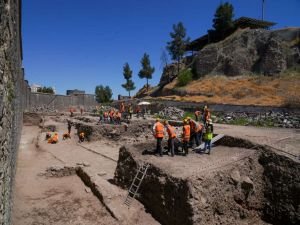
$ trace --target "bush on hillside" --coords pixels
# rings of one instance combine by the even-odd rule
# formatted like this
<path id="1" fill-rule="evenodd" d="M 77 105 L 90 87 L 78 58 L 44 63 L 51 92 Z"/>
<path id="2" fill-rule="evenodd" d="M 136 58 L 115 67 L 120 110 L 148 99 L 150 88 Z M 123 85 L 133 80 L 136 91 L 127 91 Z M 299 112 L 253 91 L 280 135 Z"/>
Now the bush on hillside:
<path id="1" fill-rule="evenodd" d="M 191 69 L 186 69 L 188 70 L 184 70 L 179 73 L 178 77 L 177 86 L 181 87 L 184 86 L 185 86 L 192 81 L 193 77 L 193 75 Z"/>

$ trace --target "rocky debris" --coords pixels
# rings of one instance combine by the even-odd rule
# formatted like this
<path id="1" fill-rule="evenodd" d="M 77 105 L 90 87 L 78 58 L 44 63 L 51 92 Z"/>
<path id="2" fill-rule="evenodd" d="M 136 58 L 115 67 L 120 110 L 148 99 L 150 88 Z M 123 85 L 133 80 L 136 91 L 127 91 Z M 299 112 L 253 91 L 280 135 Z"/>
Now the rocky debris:
<path id="1" fill-rule="evenodd" d="M 48 168 L 47 168 L 45 173 L 41 173 L 38 175 L 49 177 L 61 177 L 75 175 L 76 173 L 76 167 L 70 166 L 52 166 Z"/>
<path id="2" fill-rule="evenodd" d="M 54 113 L 59 112 L 53 107 L 55 106 L 47 105 L 41 105 L 37 106 L 34 106 L 31 108 L 31 112 L 48 113 Z"/>
<path id="3" fill-rule="evenodd" d="M 291 38 L 285 38 L 285 34 L 296 33 L 300 31 L 299 27 L 294 29 L 285 29 L 274 31 L 259 29 L 250 29 L 238 30 L 224 40 L 217 43 L 210 44 L 204 47 L 196 56 L 194 66 L 195 72 L 199 77 L 208 74 L 224 74 L 230 76 L 234 76 L 252 73 L 258 73 L 268 75 L 272 75 L 280 73 L 291 67 L 295 66 L 299 62 L 300 56 L 295 54 L 295 50 L 296 46 L 291 46 Z M 293 38 L 297 38 L 295 34 Z"/>
<path id="4" fill-rule="evenodd" d="M 291 128 L 300 128 L 300 115 L 296 114 L 279 112 L 275 112 L 269 111 L 271 112 L 263 113 L 247 113 L 243 112 L 239 113 L 240 112 L 225 113 L 227 114 L 217 113 L 215 117 L 214 119 L 213 117 L 214 122 L 221 123 L 229 124 L 248 125 L 254 125 L 274 127 Z"/>
<path id="5" fill-rule="evenodd" d="M 162 110 L 158 112 L 158 116 L 162 118 L 174 120 L 180 120 L 182 119 L 184 115 L 184 111 L 178 108 L 174 107 L 167 107 Z"/>

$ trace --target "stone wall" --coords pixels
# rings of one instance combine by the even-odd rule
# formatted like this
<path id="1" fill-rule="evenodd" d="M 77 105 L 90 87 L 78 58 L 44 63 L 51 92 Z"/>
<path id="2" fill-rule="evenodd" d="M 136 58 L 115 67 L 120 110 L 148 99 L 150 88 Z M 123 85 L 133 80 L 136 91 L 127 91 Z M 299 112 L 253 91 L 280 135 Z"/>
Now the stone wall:
<path id="1" fill-rule="evenodd" d="M 40 109 L 42 110 L 46 108 L 60 111 L 69 109 L 71 107 L 83 107 L 87 109 L 91 107 L 94 107 L 98 104 L 95 100 L 94 95 L 86 94 L 74 96 L 75 95 L 57 95 L 41 93 L 30 93 L 28 101 L 28 104 L 26 108 L 27 111 L 37 111 Z"/>
<path id="2" fill-rule="evenodd" d="M 22 112 L 25 101 L 21 92 L 24 87 L 22 64 L 22 56 L 21 33 L 20 27 L 21 25 L 21 16 L 20 12 L 21 4 L 19 0 L 0 0 L 0 148 L 0 224 L 10 224 L 10 219 L 13 179 L 14 179 L 17 148 L 19 143 L 21 131 Z"/>

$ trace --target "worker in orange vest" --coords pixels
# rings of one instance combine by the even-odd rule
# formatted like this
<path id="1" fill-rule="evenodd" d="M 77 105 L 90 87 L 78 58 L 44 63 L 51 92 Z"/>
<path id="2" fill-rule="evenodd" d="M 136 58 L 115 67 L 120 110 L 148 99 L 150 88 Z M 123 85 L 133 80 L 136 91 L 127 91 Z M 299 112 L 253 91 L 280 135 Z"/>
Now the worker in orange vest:
<path id="1" fill-rule="evenodd" d="M 48 138 L 48 143 L 54 144 L 58 143 L 58 133 L 55 133 L 54 136 L 49 139 Z"/>
<path id="2" fill-rule="evenodd" d="M 153 127 L 153 134 L 154 136 L 157 140 L 156 150 L 156 154 L 158 154 L 162 157 L 163 156 L 162 151 L 162 140 L 164 136 L 164 127 L 162 123 L 161 124 L 160 119 L 156 119 L 156 122 Z"/>
<path id="3" fill-rule="evenodd" d="M 171 126 L 167 120 L 165 120 L 164 123 L 166 129 L 168 134 L 168 151 L 172 152 L 171 153 L 171 156 L 174 157 L 174 140 L 176 137 L 176 135 L 174 127 Z"/>
<path id="4" fill-rule="evenodd" d="M 117 111 L 115 115 L 116 115 L 116 122 L 117 124 L 121 124 L 121 117 L 122 115 L 120 111 Z"/>
<path id="5" fill-rule="evenodd" d="M 112 108 L 109 113 L 110 121 L 110 123 L 113 123 L 114 121 L 114 111 Z"/>
<path id="6" fill-rule="evenodd" d="M 190 126 L 188 120 L 185 119 L 184 121 L 183 128 L 182 139 L 183 145 L 183 149 L 185 153 L 186 156 L 188 153 L 188 144 L 190 140 Z"/>
<path id="7" fill-rule="evenodd" d="M 125 105 L 123 101 L 120 106 L 120 111 L 121 113 L 125 112 Z"/>
<path id="8" fill-rule="evenodd" d="M 210 118 L 211 120 L 211 114 L 209 108 L 206 106 L 205 105 L 203 116 L 203 121 L 205 125 Z"/>
<path id="9" fill-rule="evenodd" d="M 187 119 L 189 123 L 190 127 L 190 146 L 193 147 L 194 141 L 195 139 L 196 146 L 199 146 L 201 144 L 202 140 L 202 134 L 203 126 L 194 120 L 189 117 Z"/>
<path id="10" fill-rule="evenodd" d="M 79 135 L 79 142 L 84 142 L 85 138 L 85 133 L 84 132 L 80 132 Z"/>

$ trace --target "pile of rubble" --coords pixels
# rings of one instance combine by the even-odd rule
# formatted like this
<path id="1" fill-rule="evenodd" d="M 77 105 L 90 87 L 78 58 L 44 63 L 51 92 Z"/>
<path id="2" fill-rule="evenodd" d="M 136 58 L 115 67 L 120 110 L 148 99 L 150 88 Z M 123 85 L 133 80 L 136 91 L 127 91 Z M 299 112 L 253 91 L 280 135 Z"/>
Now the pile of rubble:
<path id="1" fill-rule="evenodd" d="M 279 112 L 275 112 L 269 111 L 271 112 L 257 114 L 259 113 L 242 113 L 234 112 L 225 114 L 221 114 L 217 115 L 214 121 L 220 123 L 230 124 L 247 125 L 253 125 L 274 127 L 291 128 L 300 128 L 300 116 L 295 114 L 285 113 Z"/>
<path id="2" fill-rule="evenodd" d="M 31 108 L 31 112 L 46 113 L 50 113 L 57 112 L 53 106 L 45 105 L 40 105 L 38 106 L 34 106 Z"/>
<path id="3" fill-rule="evenodd" d="M 182 119 L 184 115 L 184 111 L 178 108 L 174 107 L 167 107 L 162 110 L 158 112 L 158 116 L 165 119 L 177 120 L 181 120 Z"/>

